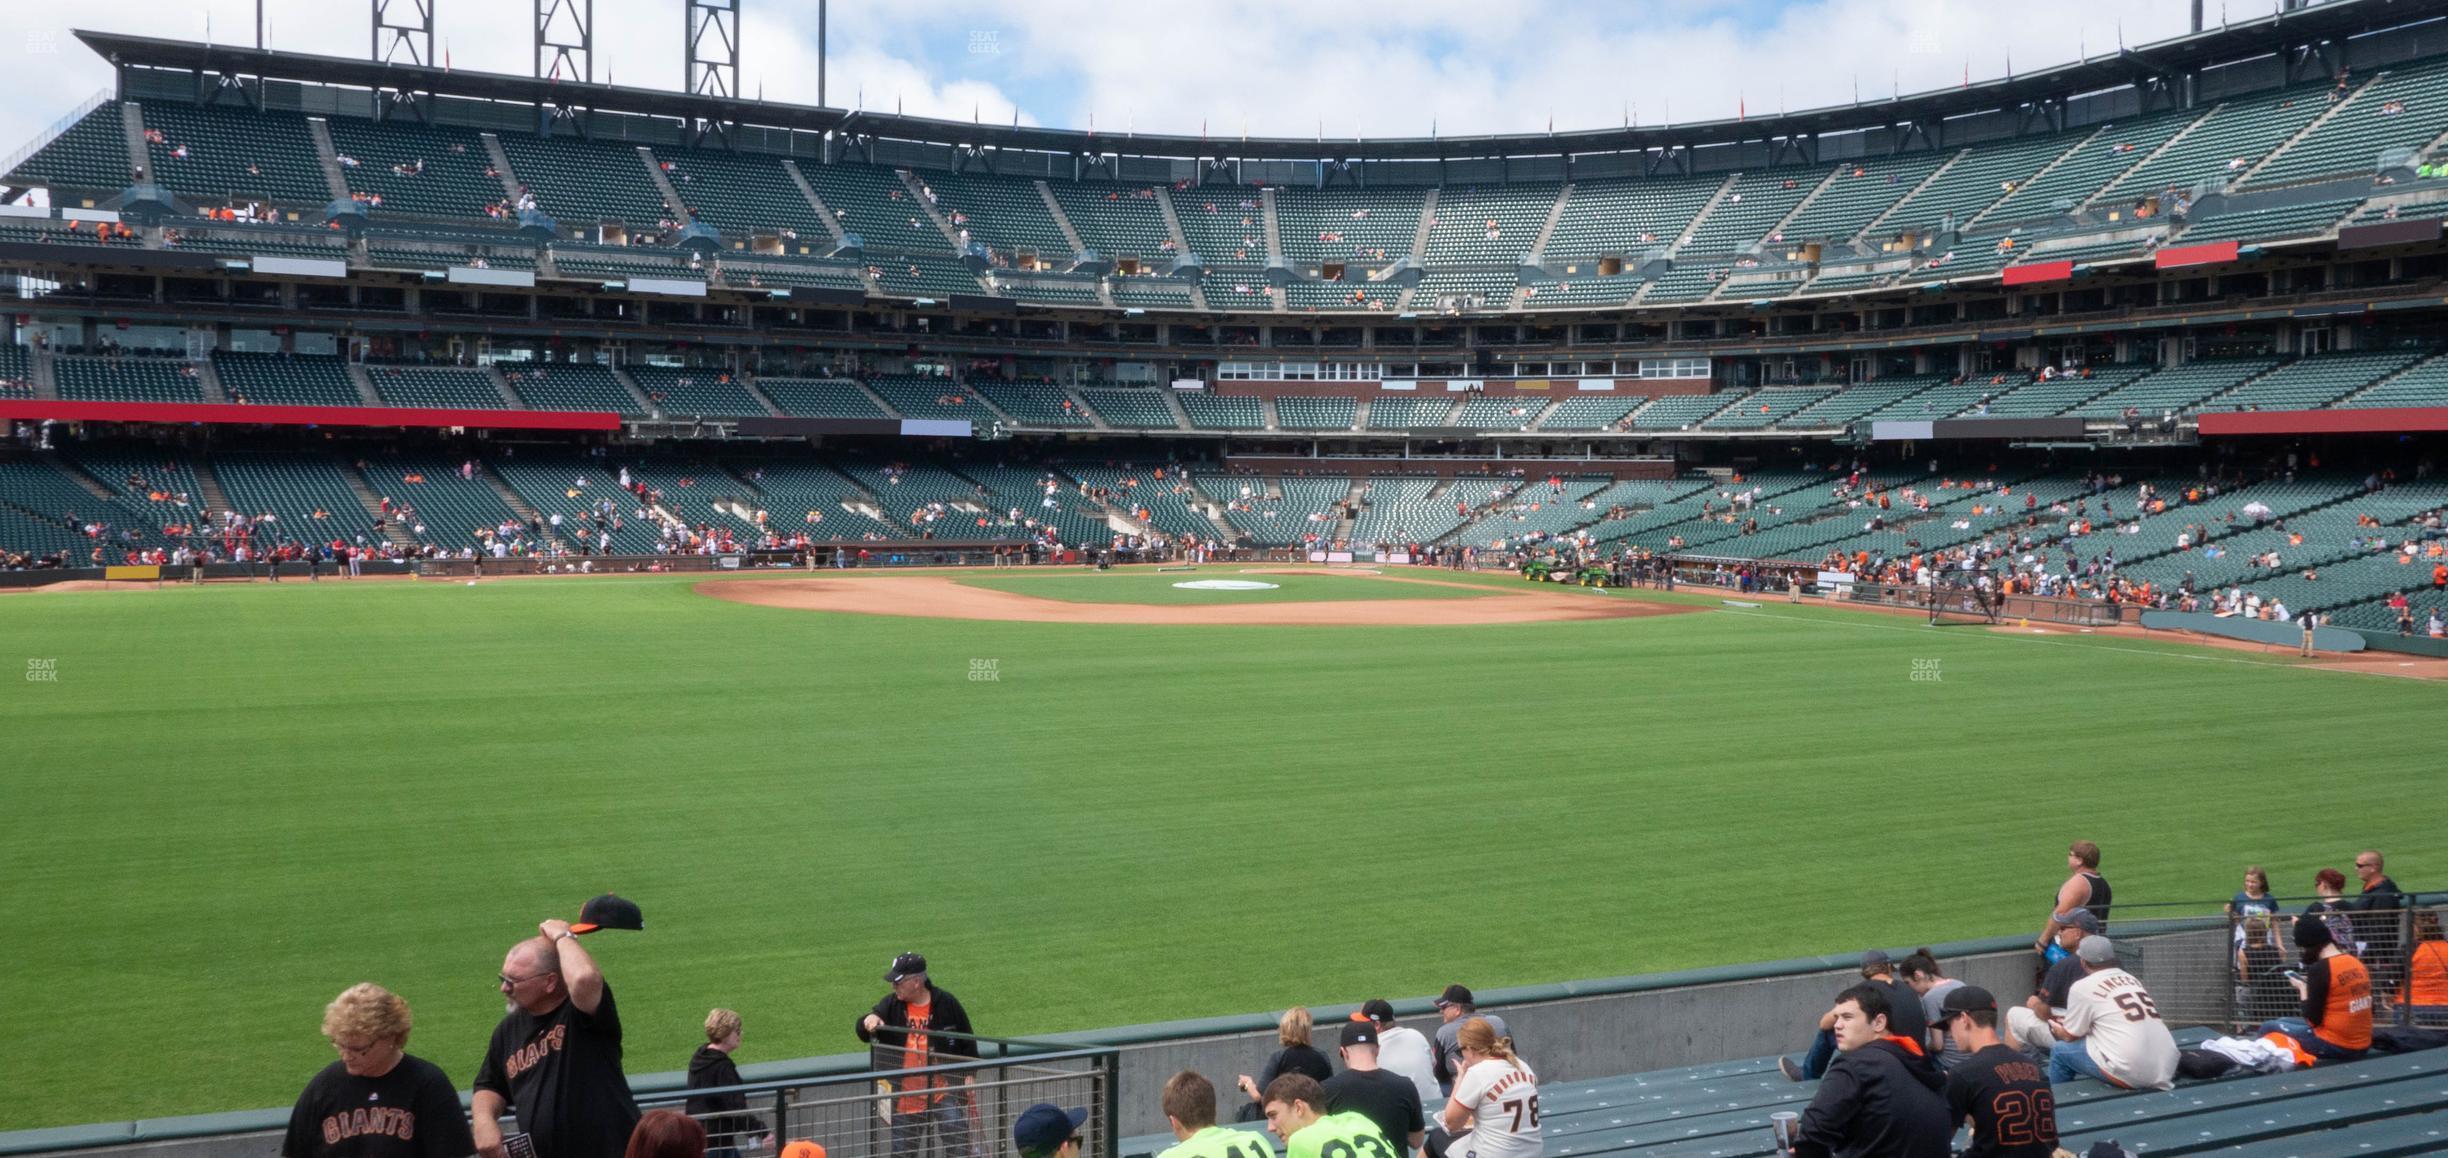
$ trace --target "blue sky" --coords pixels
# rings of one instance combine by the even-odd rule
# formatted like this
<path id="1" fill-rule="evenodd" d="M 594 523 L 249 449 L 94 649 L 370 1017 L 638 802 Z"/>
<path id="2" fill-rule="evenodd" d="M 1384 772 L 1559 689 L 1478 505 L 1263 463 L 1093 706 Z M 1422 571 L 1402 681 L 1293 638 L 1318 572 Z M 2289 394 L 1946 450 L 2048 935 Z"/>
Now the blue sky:
<path id="1" fill-rule="evenodd" d="M 1399 4 L 1345 0 L 1099 3 L 1079 0 L 838 0 L 831 5 L 829 102 L 961 119 L 1156 132 L 1340 137 L 1529 132 L 1732 117 L 1739 103 L 1755 115 L 1874 97 L 2002 75 L 2010 45 L 2018 71 L 2112 50 L 2119 32 L 2136 44 L 2182 32 L 2187 0 L 2060 0 L 2047 4 L 1972 3 L 1961 0 L 1407 0 Z M 78 8 L 11 0 L 0 11 L 0 152 L 11 152 L 110 81 L 109 68 L 69 36 L 71 26 L 195 39 L 251 42 L 254 0 L 95 0 Z M 743 0 L 743 89 L 779 100 L 814 102 L 814 0 Z M 629 85 L 680 88 L 679 0 L 598 0 L 598 77 Z M 527 73 L 526 0 L 438 0 L 439 33 L 455 68 Z M 274 47 L 352 56 L 367 51 L 365 0 L 265 0 Z M 2264 16 L 2276 0 L 2209 0 L 2210 18 Z"/>

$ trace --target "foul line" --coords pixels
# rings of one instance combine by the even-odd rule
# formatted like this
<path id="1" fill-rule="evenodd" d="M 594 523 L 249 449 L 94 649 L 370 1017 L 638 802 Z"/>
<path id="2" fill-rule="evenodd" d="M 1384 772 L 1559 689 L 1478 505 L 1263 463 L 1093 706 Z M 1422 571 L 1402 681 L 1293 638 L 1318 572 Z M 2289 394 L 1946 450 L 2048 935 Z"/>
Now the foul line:
<path id="1" fill-rule="evenodd" d="M 1986 632 L 1974 637 L 1992 641 L 2052 645 L 2201 662 L 2219 662 L 2279 670 L 2388 678 L 2411 678 L 2386 672 L 2321 667 L 2188 652 L 2131 648 L 2114 644 L 2038 638 Z M 1716 609 L 1717 613 L 1777 619 L 1808 624 L 1915 633 L 1929 629 L 1842 619 L 1833 620 L 1756 610 L 1747 611 L 1728 607 Z"/>

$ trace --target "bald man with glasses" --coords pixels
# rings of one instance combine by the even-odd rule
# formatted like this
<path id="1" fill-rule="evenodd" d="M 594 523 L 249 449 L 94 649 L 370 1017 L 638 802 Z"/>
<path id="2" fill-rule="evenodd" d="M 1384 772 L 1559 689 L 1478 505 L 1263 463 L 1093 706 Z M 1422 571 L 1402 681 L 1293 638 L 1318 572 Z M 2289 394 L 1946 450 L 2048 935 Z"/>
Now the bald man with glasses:
<path id="1" fill-rule="evenodd" d="M 2406 898 L 2395 882 L 2385 874 L 2382 853 L 2367 849 L 2356 856 L 2353 869 L 2362 886 L 2360 894 L 2348 904 L 2356 938 L 2364 942 L 2360 958 L 2368 966 L 2375 992 L 2395 992 L 2404 977 L 2404 952 L 2400 924 Z"/>
<path id="2" fill-rule="evenodd" d="M 540 936 L 519 942 L 506 955 L 497 982 L 508 1009 L 492 1036 L 474 1083 L 472 1111 L 474 1137 L 480 1158 L 506 1158 L 500 1117 L 511 1108 L 539 1158 L 620 1158 L 640 1116 L 621 1065 L 622 1029 L 611 989 L 567 922 L 549 919 L 539 925 Z"/>

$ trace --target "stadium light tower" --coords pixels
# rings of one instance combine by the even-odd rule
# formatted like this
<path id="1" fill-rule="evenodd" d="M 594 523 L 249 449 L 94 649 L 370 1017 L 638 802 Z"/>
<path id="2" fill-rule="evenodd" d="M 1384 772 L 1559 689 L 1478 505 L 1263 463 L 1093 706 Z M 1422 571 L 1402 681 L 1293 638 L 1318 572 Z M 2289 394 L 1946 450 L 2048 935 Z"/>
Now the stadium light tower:
<path id="1" fill-rule="evenodd" d="M 738 25 L 740 0 L 686 0 L 685 70 L 689 92 L 694 95 L 739 97 L 739 46 Z"/>
<path id="2" fill-rule="evenodd" d="M 371 0 L 371 60 L 384 63 L 404 63 L 423 66 L 434 63 L 434 11 L 437 0 Z"/>
<path id="3" fill-rule="evenodd" d="M 594 0 L 535 0 L 534 75 L 538 78 L 592 83 L 592 51 L 594 20 Z"/>

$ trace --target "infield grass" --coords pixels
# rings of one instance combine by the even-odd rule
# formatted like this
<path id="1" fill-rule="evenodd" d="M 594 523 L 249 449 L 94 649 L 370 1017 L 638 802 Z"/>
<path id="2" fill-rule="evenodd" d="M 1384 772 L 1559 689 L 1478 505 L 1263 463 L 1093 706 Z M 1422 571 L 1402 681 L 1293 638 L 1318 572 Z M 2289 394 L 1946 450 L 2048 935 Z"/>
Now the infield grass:
<path id="1" fill-rule="evenodd" d="M 466 1084 L 501 1008 L 493 978 L 510 943 L 607 889 L 639 901 L 648 930 L 590 941 L 621 998 L 631 1074 L 681 1068 L 712 1005 L 742 1011 L 748 1062 L 844 1051 L 892 953 L 922 950 L 987 1033 L 1020 1034 L 1432 992 L 1457 979 L 1480 989 L 2031 930 L 2060 878 L 2066 841 L 2097 839 L 2122 902 L 2226 897 L 2246 862 L 2266 863 L 2284 892 L 2370 845 L 2410 889 L 2448 880 L 2433 807 L 2407 807 L 2438 774 L 2427 734 L 2448 689 L 2156 642 L 2025 638 L 1810 607 L 1582 622 L 1406 630 L 1024 624 L 807 613 L 702 598 L 684 577 L 446 584 L 287 584 L 0 598 L 0 923 L 10 947 L 0 1025 L 0 1128 L 285 1105 L 332 1053 L 315 1032 L 323 1004 L 351 982 L 379 980 L 415 1004 L 413 1050 Z M 28 660 L 56 660 L 54 683 L 18 679 Z"/>

